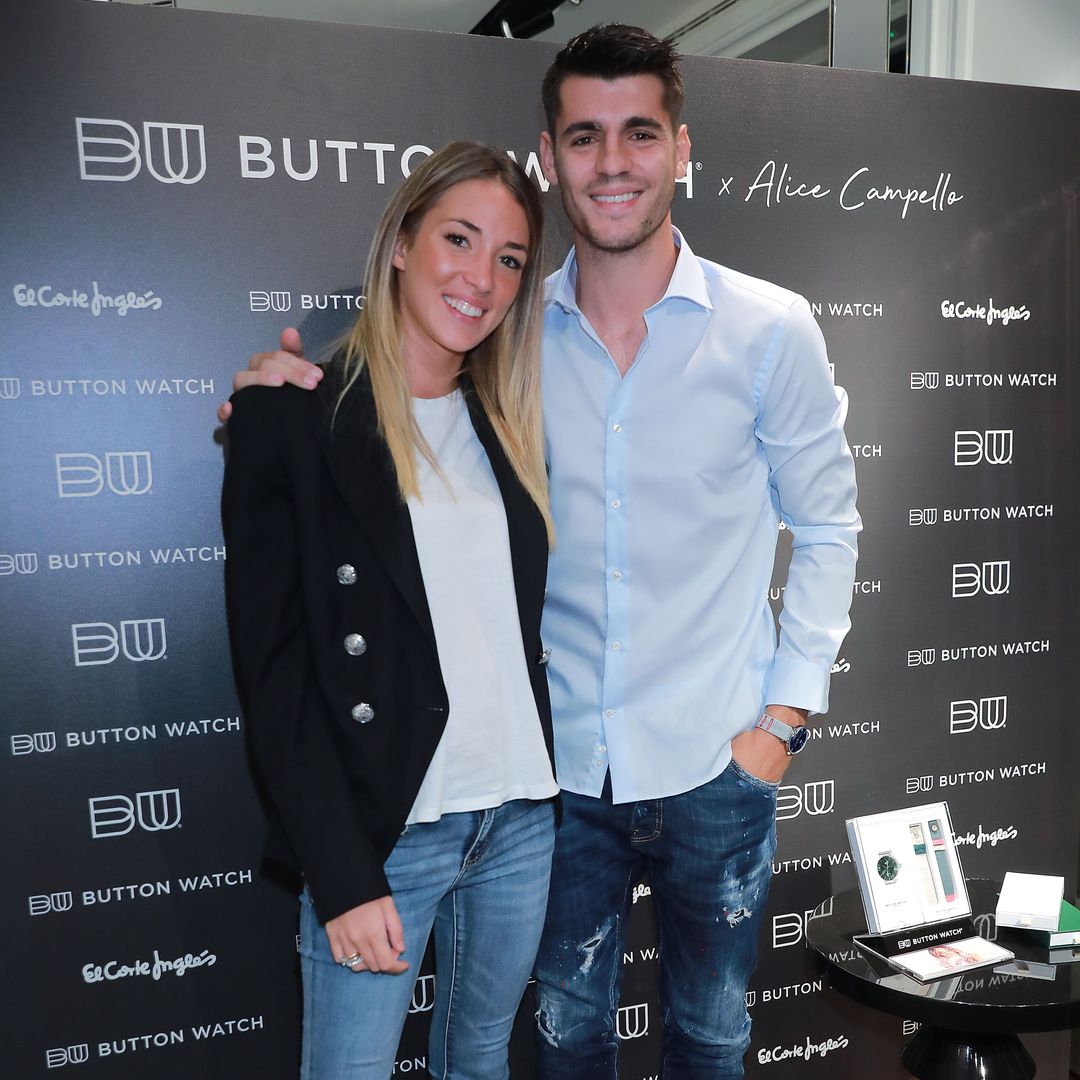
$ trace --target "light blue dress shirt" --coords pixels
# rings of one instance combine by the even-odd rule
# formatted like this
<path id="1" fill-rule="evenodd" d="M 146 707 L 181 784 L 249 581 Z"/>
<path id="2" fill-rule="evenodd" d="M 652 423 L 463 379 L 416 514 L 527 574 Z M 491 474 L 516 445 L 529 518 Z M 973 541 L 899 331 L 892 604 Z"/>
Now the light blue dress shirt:
<path id="1" fill-rule="evenodd" d="M 830 670 L 847 629 L 859 528 L 853 460 L 843 433 L 847 396 L 833 384 L 823 339 L 806 301 L 790 291 L 698 258 L 676 231 L 679 256 L 665 296 L 645 312 L 646 338 L 625 378 L 577 305 L 575 252 L 547 282 L 543 352 L 543 395 L 557 544 L 550 561 L 542 635 L 552 651 L 549 667 L 558 783 L 569 791 L 598 797 L 609 770 L 615 803 L 676 795 L 714 779 L 729 764 L 731 737 L 750 728 L 766 703 L 784 704 L 823 713 L 827 708 Z M 768 595 L 780 521 L 792 530 L 793 550 L 778 641 Z"/>

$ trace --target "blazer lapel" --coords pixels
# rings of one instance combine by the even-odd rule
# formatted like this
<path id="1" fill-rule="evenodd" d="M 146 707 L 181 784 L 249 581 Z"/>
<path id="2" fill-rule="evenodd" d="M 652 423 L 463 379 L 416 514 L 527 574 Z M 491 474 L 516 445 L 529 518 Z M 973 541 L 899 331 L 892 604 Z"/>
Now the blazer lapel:
<path id="1" fill-rule="evenodd" d="M 329 412 L 323 430 L 323 446 L 336 484 L 388 573 L 434 647 L 435 638 L 408 508 L 400 495 L 390 454 L 377 429 L 377 414 L 369 378 L 364 371 L 349 392 L 331 426 L 332 407 L 337 395 L 336 387 L 327 385 Z"/>

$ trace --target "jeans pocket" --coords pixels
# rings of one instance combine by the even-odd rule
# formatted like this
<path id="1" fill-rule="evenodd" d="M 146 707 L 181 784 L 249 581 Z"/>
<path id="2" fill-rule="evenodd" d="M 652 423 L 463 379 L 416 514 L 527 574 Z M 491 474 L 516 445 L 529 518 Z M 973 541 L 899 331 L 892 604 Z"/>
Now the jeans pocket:
<path id="1" fill-rule="evenodd" d="M 737 778 L 754 788 L 772 795 L 777 793 L 779 786 L 779 782 L 771 782 L 756 776 L 745 769 L 732 757 L 729 767 Z"/>

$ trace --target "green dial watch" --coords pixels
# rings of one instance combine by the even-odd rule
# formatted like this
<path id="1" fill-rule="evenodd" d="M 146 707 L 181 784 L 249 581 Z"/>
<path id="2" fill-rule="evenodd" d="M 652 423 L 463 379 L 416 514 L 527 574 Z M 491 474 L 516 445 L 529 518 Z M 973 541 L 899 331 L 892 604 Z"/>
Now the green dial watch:
<path id="1" fill-rule="evenodd" d="M 876 865 L 876 869 L 879 876 L 884 882 L 889 883 L 895 882 L 899 874 L 900 868 L 900 864 L 890 850 L 879 854 Z"/>

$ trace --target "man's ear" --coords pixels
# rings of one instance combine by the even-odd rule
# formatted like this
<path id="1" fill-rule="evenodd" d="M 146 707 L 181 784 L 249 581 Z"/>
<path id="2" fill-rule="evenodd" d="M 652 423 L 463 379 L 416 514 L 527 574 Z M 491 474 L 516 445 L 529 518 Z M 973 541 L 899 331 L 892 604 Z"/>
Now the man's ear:
<path id="1" fill-rule="evenodd" d="M 558 178 L 555 160 L 554 142 L 549 132 L 543 131 L 540 136 L 540 160 L 546 178 L 551 185 L 558 186 Z"/>
<path id="2" fill-rule="evenodd" d="M 676 175 L 681 180 L 686 174 L 690 158 L 691 144 L 686 124 L 681 124 L 676 134 Z"/>

